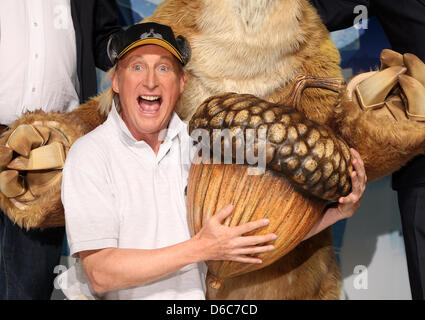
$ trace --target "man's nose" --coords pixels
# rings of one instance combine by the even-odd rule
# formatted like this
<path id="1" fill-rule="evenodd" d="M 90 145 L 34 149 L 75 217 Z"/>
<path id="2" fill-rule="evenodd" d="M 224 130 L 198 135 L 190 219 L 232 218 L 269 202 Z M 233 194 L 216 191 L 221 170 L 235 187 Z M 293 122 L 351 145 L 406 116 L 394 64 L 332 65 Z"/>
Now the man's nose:
<path id="1" fill-rule="evenodd" d="M 154 70 L 149 70 L 146 74 L 146 75 L 145 79 L 144 84 L 147 88 L 151 90 L 155 88 L 156 88 L 157 84 L 157 78 L 156 74 Z"/>

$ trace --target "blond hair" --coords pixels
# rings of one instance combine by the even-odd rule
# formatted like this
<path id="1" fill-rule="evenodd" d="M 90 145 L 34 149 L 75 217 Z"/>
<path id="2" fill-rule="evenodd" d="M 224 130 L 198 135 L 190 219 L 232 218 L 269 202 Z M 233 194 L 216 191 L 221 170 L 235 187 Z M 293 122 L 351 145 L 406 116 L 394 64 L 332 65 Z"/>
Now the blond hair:
<path id="1" fill-rule="evenodd" d="M 103 91 L 99 96 L 99 113 L 104 116 L 108 115 L 112 107 L 112 102 L 114 99 L 116 94 L 113 90 L 111 85 L 110 87 Z M 111 78 L 115 75 L 117 68 L 117 64 L 115 64 L 106 74 L 102 82 L 104 82 L 106 78 L 112 79 Z M 117 110 L 119 113 L 119 105 L 116 105 Z"/>

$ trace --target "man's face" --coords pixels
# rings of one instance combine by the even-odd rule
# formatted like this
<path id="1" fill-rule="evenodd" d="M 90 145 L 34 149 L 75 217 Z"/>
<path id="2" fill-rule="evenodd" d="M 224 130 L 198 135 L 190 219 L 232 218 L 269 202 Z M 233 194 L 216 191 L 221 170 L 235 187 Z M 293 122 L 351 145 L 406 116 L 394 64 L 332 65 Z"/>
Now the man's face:
<path id="1" fill-rule="evenodd" d="M 121 110 L 121 117 L 136 140 L 146 139 L 146 137 L 159 134 L 161 130 L 166 128 L 168 124 L 177 101 L 183 90 L 185 78 L 178 61 L 168 50 L 156 45 L 145 45 L 136 48 L 129 52 L 120 61 L 117 69 L 111 80 L 113 90 L 119 94 Z"/>

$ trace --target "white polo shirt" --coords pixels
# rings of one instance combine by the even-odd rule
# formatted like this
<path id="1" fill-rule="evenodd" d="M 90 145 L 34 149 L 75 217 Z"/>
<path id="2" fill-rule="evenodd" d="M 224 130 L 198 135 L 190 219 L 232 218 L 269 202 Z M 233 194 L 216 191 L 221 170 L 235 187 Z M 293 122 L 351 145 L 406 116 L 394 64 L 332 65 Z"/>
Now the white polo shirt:
<path id="1" fill-rule="evenodd" d="M 145 141 L 136 141 L 113 106 L 106 122 L 74 143 L 70 151 L 63 171 L 62 200 L 65 210 L 67 236 L 72 256 L 81 251 L 108 248 L 154 249 L 173 245 L 191 239 L 186 215 L 185 192 L 190 166 L 190 139 L 187 126 L 174 112 L 170 121 L 166 136 L 157 155 Z M 201 263 L 187 266 L 175 273 L 152 283 L 133 288 L 108 293 L 102 298 L 111 299 L 205 299 L 205 264 Z"/>

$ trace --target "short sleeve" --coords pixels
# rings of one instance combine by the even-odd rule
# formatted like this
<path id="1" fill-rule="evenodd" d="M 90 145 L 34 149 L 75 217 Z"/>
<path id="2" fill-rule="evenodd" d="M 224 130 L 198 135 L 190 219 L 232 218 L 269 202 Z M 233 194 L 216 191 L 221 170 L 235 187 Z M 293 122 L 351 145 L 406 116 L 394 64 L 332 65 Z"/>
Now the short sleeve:
<path id="1" fill-rule="evenodd" d="M 62 186 L 62 191 L 61 196 L 65 212 L 66 232 L 71 255 L 75 257 L 75 254 L 81 251 L 94 250 L 113 247 L 117 247 L 119 231 L 119 218 L 114 199 L 112 188 L 108 174 L 107 158 L 102 153 L 89 139 L 83 139 L 78 141 L 72 146 L 67 158 L 63 171 Z"/>

